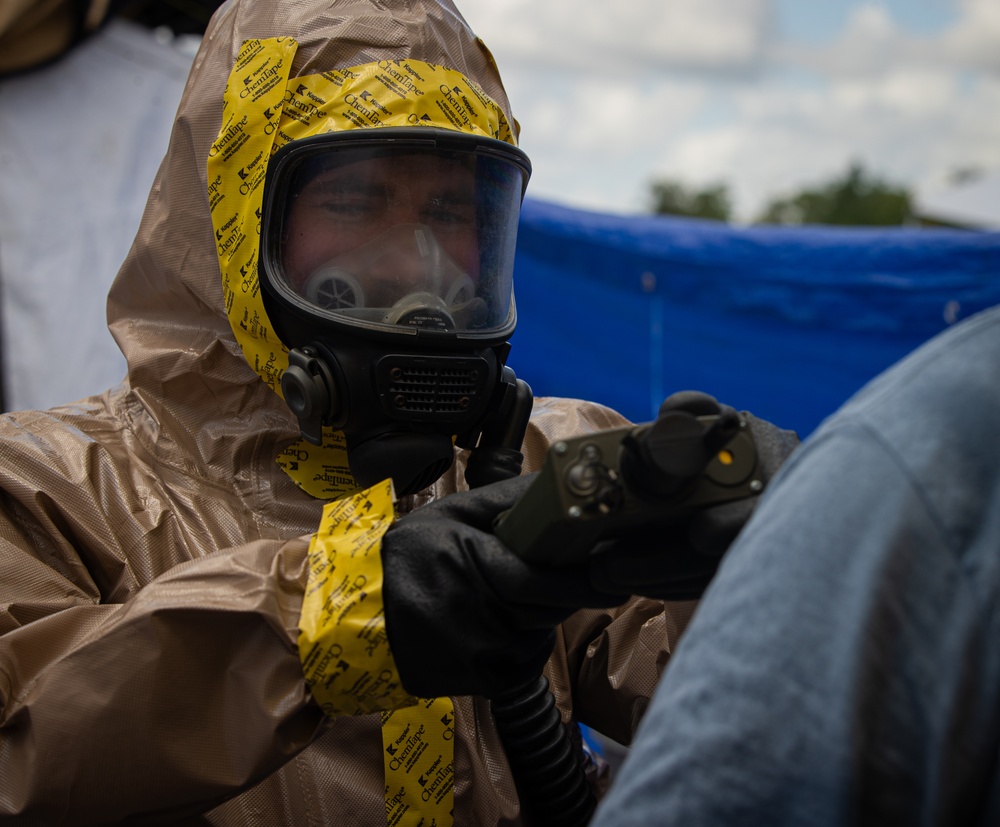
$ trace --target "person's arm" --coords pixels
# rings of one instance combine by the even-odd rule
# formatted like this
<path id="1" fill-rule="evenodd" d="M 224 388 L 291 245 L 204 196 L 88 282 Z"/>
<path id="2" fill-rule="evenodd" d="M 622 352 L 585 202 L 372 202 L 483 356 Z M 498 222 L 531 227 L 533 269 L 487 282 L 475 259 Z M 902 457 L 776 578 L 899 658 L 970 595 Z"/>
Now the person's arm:
<path id="1" fill-rule="evenodd" d="M 584 609 L 569 617 L 560 628 L 556 656 L 566 664 L 563 669 L 553 671 L 550 681 L 556 697 L 572 697 L 573 716 L 580 722 L 621 744 L 630 743 L 653 695 L 662 673 L 697 605 L 695 601 L 666 602 L 649 598 L 633 597 L 614 609 Z"/>
<path id="2" fill-rule="evenodd" d="M 0 797 L 0 815 L 49 824 L 120 823 L 202 812 L 269 774 L 310 743 L 324 719 L 306 687 L 296 645 L 297 627 L 306 574 L 307 537 L 286 543 L 261 541 L 176 566 L 121 603 L 104 603 L 81 558 L 46 558 L 45 547 L 51 540 L 27 534 L 5 519 L 0 526 Z"/>
<path id="3" fill-rule="evenodd" d="M 906 453 L 927 455 L 926 444 L 907 439 L 902 454 L 862 427 L 849 425 L 814 439 L 788 465 L 721 566 L 666 672 L 631 752 L 593 822 L 596 827 L 661 824 L 748 825 L 965 824 L 981 806 L 996 765 L 1000 698 L 1000 661 L 994 656 L 1000 625 L 995 608 L 1000 575 L 995 507 L 969 536 L 954 530 L 983 504 L 977 474 L 946 473 L 956 454 L 937 455 L 938 474 L 922 479 L 906 466 Z M 950 515 L 939 510 L 941 493 L 957 510 Z"/>

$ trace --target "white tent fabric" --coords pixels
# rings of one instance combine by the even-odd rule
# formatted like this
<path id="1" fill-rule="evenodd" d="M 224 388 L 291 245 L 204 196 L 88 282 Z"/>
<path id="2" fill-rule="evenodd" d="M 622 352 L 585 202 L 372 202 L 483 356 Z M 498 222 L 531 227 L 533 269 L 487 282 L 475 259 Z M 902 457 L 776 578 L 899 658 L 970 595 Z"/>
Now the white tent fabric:
<path id="1" fill-rule="evenodd" d="M 133 240 L 152 181 L 167 146 L 170 130 L 196 46 L 196 38 L 172 38 L 126 21 L 115 20 L 58 61 L 35 72 L 0 80 L 0 309 L 4 403 L 6 410 L 45 408 L 92 394 L 120 382 L 125 373 L 125 362 L 105 324 L 106 293 Z"/>

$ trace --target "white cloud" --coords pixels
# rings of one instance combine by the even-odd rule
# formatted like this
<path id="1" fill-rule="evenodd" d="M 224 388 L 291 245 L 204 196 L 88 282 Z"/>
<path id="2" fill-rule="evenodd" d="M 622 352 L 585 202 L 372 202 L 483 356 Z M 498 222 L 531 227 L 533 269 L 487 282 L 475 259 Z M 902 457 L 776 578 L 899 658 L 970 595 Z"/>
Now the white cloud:
<path id="1" fill-rule="evenodd" d="M 591 73 L 677 69 L 724 71 L 753 65 L 762 57 L 772 25 L 772 0 L 620 0 L 614 3 L 596 0 L 464 0 L 460 8 L 473 27 L 484 39 L 502 64 L 569 67 Z"/>
<path id="2" fill-rule="evenodd" d="M 892 17 L 887 8 L 875 2 L 861 2 L 850 10 L 844 29 L 824 47 L 792 43 L 778 44 L 771 57 L 776 64 L 799 65 L 828 76 L 855 76 L 868 77 L 906 67 L 920 68 L 929 71 L 1000 69 L 1000 4 L 995 0 L 954 0 L 958 15 L 954 23 L 934 36 L 909 33 Z"/>
<path id="3" fill-rule="evenodd" d="M 955 75 L 899 71 L 876 81 L 849 79 L 833 82 L 823 89 L 758 88 L 737 95 L 737 114 L 728 122 L 712 129 L 681 131 L 664 148 L 654 164 L 658 172 L 697 184 L 726 179 L 732 183 L 741 219 L 748 220 L 758 214 L 767 200 L 843 173 L 852 161 L 862 161 L 868 170 L 895 183 L 915 187 L 931 185 L 959 167 L 1000 168 L 1000 119 L 983 114 L 1000 111 L 1000 78 L 982 80 L 970 89 L 964 89 Z"/>
<path id="4" fill-rule="evenodd" d="M 945 33 L 939 44 L 940 53 L 955 65 L 996 70 L 1000 69 L 1000 4 L 994 0 L 960 0 L 961 15 L 957 24 Z"/>
<path id="5" fill-rule="evenodd" d="M 899 57 L 901 49 L 901 36 L 885 7 L 871 3 L 864 3 L 851 9 L 843 31 L 826 46 L 817 48 L 814 44 L 786 43 L 779 46 L 771 56 L 774 64 L 778 66 L 790 65 L 809 69 L 824 75 L 870 76 L 891 67 Z"/>
<path id="6" fill-rule="evenodd" d="M 820 45 L 777 41 L 770 0 L 622 0 L 614 6 L 592 0 L 467 0 L 461 8 L 497 57 L 536 172 L 529 192 L 535 196 L 607 211 L 642 211 L 650 178 L 659 174 L 700 186 L 729 181 L 742 219 L 752 218 L 769 198 L 829 179 L 857 159 L 876 174 L 910 186 L 928 185 L 960 167 L 1000 168 L 1000 2 L 996 0 L 955 0 L 955 21 L 935 35 L 913 33 L 881 3 L 855 2 L 841 29 Z"/>

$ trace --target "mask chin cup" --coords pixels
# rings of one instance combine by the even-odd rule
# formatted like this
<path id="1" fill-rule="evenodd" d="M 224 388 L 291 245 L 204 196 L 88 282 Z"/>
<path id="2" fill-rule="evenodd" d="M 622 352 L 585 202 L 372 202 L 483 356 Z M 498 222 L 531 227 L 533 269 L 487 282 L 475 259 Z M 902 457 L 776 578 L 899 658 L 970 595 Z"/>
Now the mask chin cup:
<path id="1" fill-rule="evenodd" d="M 446 303 L 439 297 L 431 293 L 420 292 L 409 295 L 397 302 L 385 316 L 384 321 L 390 324 L 434 328 L 445 330 L 455 330 L 455 321 Z"/>
<path id="2" fill-rule="evenodd" d="M 376 484 L 391 476 L 397 497 L 412 495 L 432 484 L 451 467 L 455 455 L 451 437 L 440 434 L 421 434 L 412 432 L 392 431 L 375 436 L 353 445 L 351 436 L 347 435 L 348 462 L 352 475 L 363 489 Z"/>

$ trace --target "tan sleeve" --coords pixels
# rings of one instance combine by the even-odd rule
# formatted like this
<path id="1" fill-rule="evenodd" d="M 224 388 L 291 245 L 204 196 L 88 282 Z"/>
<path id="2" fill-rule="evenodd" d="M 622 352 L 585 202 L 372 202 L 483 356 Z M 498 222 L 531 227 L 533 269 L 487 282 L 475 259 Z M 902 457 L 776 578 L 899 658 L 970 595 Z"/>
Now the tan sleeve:
<path id="1" fill-rule="evenodd" d="M 559 632 L 559 644 L 565 652 L 566 666 L 573 689 L 574 712 L 579 721 L 622 744 L 629 744 L 646 709 L 664 668 L 697 604 L 693 602 L 670 602 L 634 597 L 622 606 L 612 610 L 582 610 L 565 621 Z"/>
<path id="2" fill-rule="evenodd" d="M 306 575 L 307 538 L 290 542 L 260 541 L 179 565 L 149 583 L 124 604 L 99 604 L 86 593 L 86 573 L 64 561 L 47 562 L 24 550 L 33 546 L 27 536 L 14 543 L 16 530 L 4 519 L 0 538 L 0 816 L 21 814 L 35 823 L 114 823 L 145 813 L 181 815 L 205 810 L 275 770 L 311 742 L 324 719 L 306 688 L 296 647 L 297 625 Z"/>

